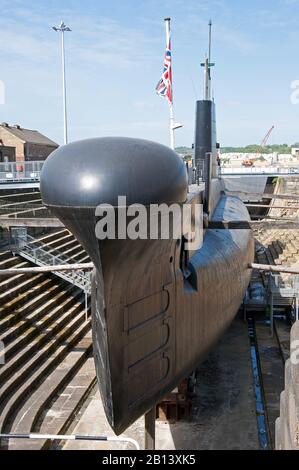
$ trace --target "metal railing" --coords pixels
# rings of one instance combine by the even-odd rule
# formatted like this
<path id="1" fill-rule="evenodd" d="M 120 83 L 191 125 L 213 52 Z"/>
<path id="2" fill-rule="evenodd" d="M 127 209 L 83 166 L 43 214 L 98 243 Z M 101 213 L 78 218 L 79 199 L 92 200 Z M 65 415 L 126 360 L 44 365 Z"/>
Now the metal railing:
<path id="1" fill-rule="evenodd" d="M 284 280 L 279 275 L 271 273 L 268 287 L 269 291 L 270 316 L 271 334 L 272 338 L 274 334 L 274 304 L 278 301 L 279 305 L 281 300 L 287 303 L 293 307 L 293 320 L 298 322 L 299 318 L 299 275 L 291 275 L 288 279 Z"/>
<path id="2" fill-rule="evenodd" d="M 278 167 L 280 166 L 275 167 L 271 166 L 272 167 L 237 167 L 221 166 L 221 175 L 266 175 L 274 176 L 283 175 L 294 175 L 299 174 L 299 167 Z"/>
<path id="3" fill-rule="evenodd" d="M 21 162 L 0 162 L 0 183 L 6 182 L 14 182 L 35 181 L 39 181 L 41 171 L 44 161 L 25 161 Z"/>
<path id="4" fill-rule="evenodd" d="M 280 274 L 271 274 L 271 290 L 273 293 L 285 298 L 292 298 L 299 297 L 299 275 L 290 275 L 287 279 L 283 279 Z"/>
<path id="5" fill-rule="evenodd" d="M 188 170 L 189 184 L 196 184 L 198 185 L 204 181 L 204 172 L 205 164 L 204 160 L 199 160 L 193 167 L 189 167 Z"/>
<path id="6" fill-rule="evenodd" d="M 11 237 L 11 250 L 15 253 L 17 253 L 24 258 L 32 262 L 38 266 L 50 266 L 72 264 L 73 260 L 55 249 L 51 249 L 51 251 L 47 251 L 44 244 L 28 234 L 25 228 L 14 228 Z M 90 272 L 78 271 L 53 271 L 53 273 L 65 280 L 82 289 L 85 293 L 90 294 L 91 287 L 90 276 Z"/>
<path id="7" fill-rule="evenodd" d="M 134 439 L 128 437 L 106 436 L 101 436 L 79 435 L 64 435 L 44 434 L 40 434 L 34 433 L 24 434 L 8 433 L 6 434 L 0 434 L 0 439 L 5 439 L 9 440 L 13 439 L 24 440 L 44 440 L 67 441 L 88 441 L 101 442 L 105 441 L 119 443 L 128 443 L 134 446 L 136 450 L 140 451 L 140 446 L 138 442 Z"/>

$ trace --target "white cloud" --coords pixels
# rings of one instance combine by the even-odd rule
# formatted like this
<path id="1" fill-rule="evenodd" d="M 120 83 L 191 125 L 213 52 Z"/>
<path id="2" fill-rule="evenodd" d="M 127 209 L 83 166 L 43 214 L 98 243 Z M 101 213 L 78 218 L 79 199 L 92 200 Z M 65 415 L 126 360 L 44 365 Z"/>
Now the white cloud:
<path id="1" fill-rule="evenodd" d="M 149 46 L 156 41 L 152 38 L 147 36 L 141 28 L 126 27 L 118 22 L 109 18 L 103 18 L 99 20 L 91 16 L 77 15 L 69 11 L 65 15 L 68 19 L 67 23 L 73 31 L 66 34 L 66 45 L 71 53 L 68 60 L 76 62 L 81 61 L 97 63 L 115 69 L 131 66 L 135 63 L 141 64 L 148 63 L 153 60 Z M 23 8 L 17 6 L 13 11 L 15 15 L 11 17 L 1 16 L 0 21 L 0 55 L 7 59 L 24 58 L 30 63 L 34 62 L 38 63 L 55 59 L 58 51 L 58 34 L 55 36 L 50 26 L 60 22 L 49 15 L 47 20 L 40 13 Z"/>

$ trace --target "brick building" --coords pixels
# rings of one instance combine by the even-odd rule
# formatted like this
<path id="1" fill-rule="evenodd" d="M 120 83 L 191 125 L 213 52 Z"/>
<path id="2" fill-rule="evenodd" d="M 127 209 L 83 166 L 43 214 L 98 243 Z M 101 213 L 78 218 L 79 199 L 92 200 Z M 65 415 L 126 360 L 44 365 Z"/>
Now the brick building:
<path id="1" fill-rule="evenodd" d="M 42 134 L 35 130 L 31 130 L 22 128 L 18 125 L 11 126 L 6 123 L 2 123 L 0 126 L 0 162 L 9 162 L 38 161 L 45 160 L 59 145 Z"/>

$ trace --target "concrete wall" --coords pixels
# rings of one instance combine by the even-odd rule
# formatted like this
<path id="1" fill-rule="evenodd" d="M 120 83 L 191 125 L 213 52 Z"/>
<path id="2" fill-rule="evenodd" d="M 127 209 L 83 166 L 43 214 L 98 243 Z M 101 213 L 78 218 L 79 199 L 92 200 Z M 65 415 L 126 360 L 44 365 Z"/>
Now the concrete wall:
<path id="1" fill-rule="evenodd" d="M 247 176 L 245 175 L 233 177 L 222 175 L 222 179 L 225 187 L 225 191 L 232 193 L 236 193 L 243 201 L 253 201 L 262 200 L 263 194 L 265 193 L 267 181 L 268 178 L 264 176 Z"/>
<path id="2" fill-rule="evenodd" d="M 291 358 L 286 362 L 285 371 L 285 391 L 281 394 L 280 415 L 276 422 L 276 450 L 299 450 L 299 322 L 296 322 L 291 331 Z"/>
<path id="3" fill-rule="evenodd" d="M 209 209 L 209 213 L 212 215 L 214 212 L 219 202 L 221 192 L 225 190 L 224 185 L 222 179 L 215 178 L 211 180 L 210 195 Z"/>

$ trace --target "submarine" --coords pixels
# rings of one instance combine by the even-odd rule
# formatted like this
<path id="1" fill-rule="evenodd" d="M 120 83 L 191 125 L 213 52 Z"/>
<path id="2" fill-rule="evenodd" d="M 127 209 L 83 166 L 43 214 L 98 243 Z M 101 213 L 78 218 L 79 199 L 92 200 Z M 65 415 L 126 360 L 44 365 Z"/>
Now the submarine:
<path id="1" fill-rule="evenodd" d="M 118 137 L 105 137 L 83 140 L 60 147 L 47 158 L 42 169 L 40 186 L 43 203 L 73 234 L 87 251 L 94 265 L 91 277 L 91 305 L 93 348 L 98 384 L 107 418 L 114 432 L 119 436 L 136 420 L 152 408 L 183 379 L 193 372 L 232 322 L 241 304 L 251 277 L 249 265 L 254 260 L 254 242 L 248 210 L 238 197 L 226 194 L 222 179 L 218 175 L 215 102 L 206 96 L 196 104 L 195 143 L 195 170 L 203 169 L 203 184 L 190 180 L 185 164 L 175 151 L 161 144 L 141 139 Z M 123 222 L 119 206 L 119 196 L 126 196 L 125 208 L 142 206 L 146 211 L 146 219 L 150 224 L 152 216 L 151 205 L 178 206 L 182 212 L 185 206 L 203 206 L 203 217 L 191 219 L 193 225 L 200 224 L 202 229 L 202 244 L 194 249 L 186 249 L 184 226 L 173 217 L 172 232 L 175 236 L 153 238 L 149 236 L 132 239 L 118 232 L 114 238 L 99 239 L 96 228 L 105 216 L 96 209 L 103 204 L 113 209 L 117 228 Z M 125 224 L 130 225 L 132 220 L 128 217 Z"/>

